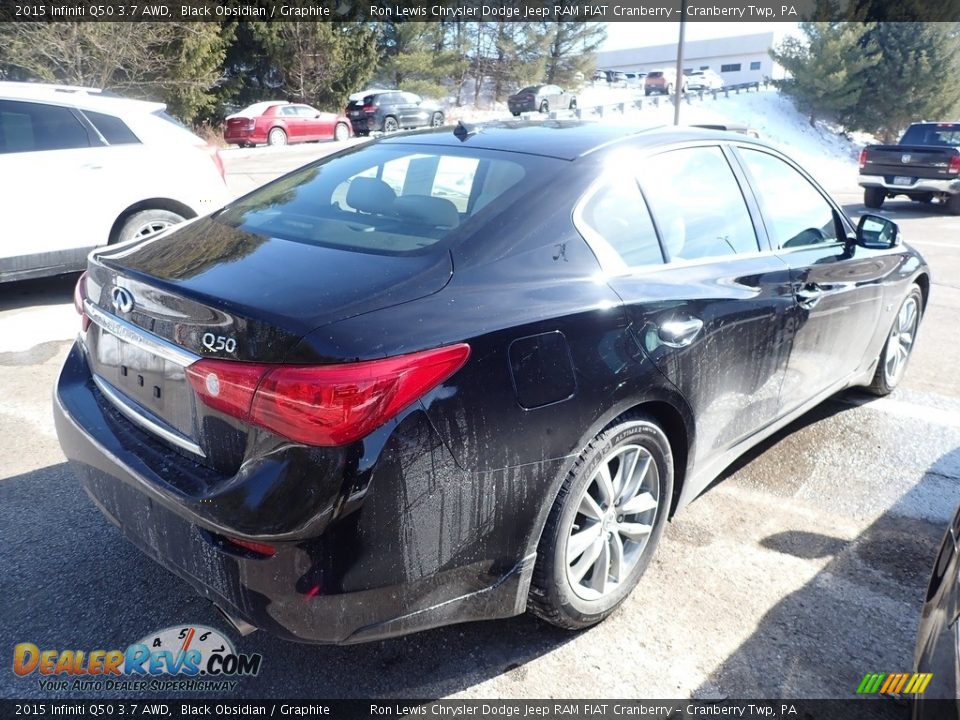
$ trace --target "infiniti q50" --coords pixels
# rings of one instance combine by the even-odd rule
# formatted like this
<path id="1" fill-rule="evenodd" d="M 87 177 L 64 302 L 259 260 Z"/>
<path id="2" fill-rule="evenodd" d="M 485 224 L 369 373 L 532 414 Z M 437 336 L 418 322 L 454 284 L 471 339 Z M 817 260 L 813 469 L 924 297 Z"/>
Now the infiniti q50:
<path id="1" fill-rule="evenodd" d="M 888 219 L 867 215 L 856 226 L 804 170 L 776 149 L 744 135 L 693 129 L 642 130 L 596 123 L 493 123 L 390 137 L 307 165 L 204 217 L 154 237 L 95 251 L 75 293 L 83 330 L 66 360 L 54 396 L 59 441 L 93 501 L 139 548 L 211 599 L 239 628 L 257 627 L 299 641 L 348 643 L 388 637 L 450 623 L 533 613 L 564 628 L 582 628 L 601 621 L 624 600 L 646 569 L 668 519 L 692 500 L 736 457 L 831 395 L 853 385 L 888 394 L 902 379 L 930 289 L 929 268 Z"/>

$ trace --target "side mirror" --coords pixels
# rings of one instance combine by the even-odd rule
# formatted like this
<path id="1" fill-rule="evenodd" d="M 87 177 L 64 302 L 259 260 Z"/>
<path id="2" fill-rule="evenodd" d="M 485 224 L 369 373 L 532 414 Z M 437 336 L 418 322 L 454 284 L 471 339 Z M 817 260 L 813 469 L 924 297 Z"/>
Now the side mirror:
<path id="1" fill-rule="evenodd" d="M 857 227 L 856 242 L 863 247 L 873 249 L 889 249 L 900 245 L 899 226 L 891 220 L 877 215 L 866 214 L 861 217 Z"/>

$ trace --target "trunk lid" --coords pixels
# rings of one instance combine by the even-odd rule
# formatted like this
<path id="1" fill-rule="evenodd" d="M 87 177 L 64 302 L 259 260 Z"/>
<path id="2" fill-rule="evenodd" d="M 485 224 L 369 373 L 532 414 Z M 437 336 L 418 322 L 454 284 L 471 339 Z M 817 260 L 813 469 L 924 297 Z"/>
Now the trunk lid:
<path id="1" fill-rule="evenodd" d="M 960 154 L 956 148 L 939 146 L 909 145 L 889 145 L 887 146 L 868 146 L 865 151 L 865 161 L 860 173 L 868 175 L 880 175 L 907 176 L 931 179 L 944 178 L 955 176 L 950 170 L 950 160 Z"/>
<path id="2" fill-rule="evenodd" d="M 102 399 L 143 430 L 197 461 L 227 473 L 235 472 L 243 458 L 250 428 L 214 415 L 197 398 L 185 377 L 184 368 L 202 356 L 277 364 L 310 331 L 339 320 L 421 298 L 441 290 L 451 278 L 452 264 L 448 250 L 404 256 L 388 256 L 312 245 L 248 233 L 205 218 L 182 225 L 169 232 L 133 244 L 92 252 L 86 278 L 86 294 L 91 324 L 86 336 L 88 360 Z"/>

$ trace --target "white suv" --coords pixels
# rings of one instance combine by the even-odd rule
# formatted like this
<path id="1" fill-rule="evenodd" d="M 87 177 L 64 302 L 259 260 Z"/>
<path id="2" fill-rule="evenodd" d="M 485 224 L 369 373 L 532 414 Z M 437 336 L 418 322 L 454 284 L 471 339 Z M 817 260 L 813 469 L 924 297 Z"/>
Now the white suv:
<path id="1" fill-rule="evenodd" d="M 165 112 L 164 104 L 119 98 L 95 89 L 0 81 L 0 282 L 69 272 L 84 267 L 86 255 L 93 247 L 151 235 L 183 220 L 212 212 L 229 200 L 219 153 Z"/>

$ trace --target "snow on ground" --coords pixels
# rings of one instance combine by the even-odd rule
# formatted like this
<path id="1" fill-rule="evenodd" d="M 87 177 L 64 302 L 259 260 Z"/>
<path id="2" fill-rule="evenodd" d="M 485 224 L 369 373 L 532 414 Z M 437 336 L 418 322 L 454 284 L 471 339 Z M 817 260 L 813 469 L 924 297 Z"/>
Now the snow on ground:
<path id="1" fill-rule="evenodd" d="M 828 190 L 848 189 L 857 185 L 857 161 L 861 145 L 840 134 L 836 128 L 818 122 L 816 127 L 811 127 L 806 116 L 796 110 L 791 101 L 773 89 L 738 93 L 731 91 L 729 97 L 719 96 L 715 99 L 707 96 L 702 100 L 695 96 L 681 105 L 680 122 L 684 125 L 730 123 L 744 124 L 757 131 L 761 138 L 778 147 L 807 170 Z M 632 123 L 649 127 L 673 124 L 673 105 L 666 96 L 645 98 L 642 91 L 623 88 L 586 87 L 577 94 L 578 105 L 583 112 L 598 106 L 605 107 L 601 122 Z M 469 123 L 511 117 L 506 110 L 480 110 L 469 108 L 451 108 L 448 114 L 452 120 L 463 119 Z M 619 113 L 619 103 L 626 103 L 627 112 Z M 637 100 L 642 100 L 642 108 L 638 110 L 632 104 Z M 584 112 L 584 117 L 592 116 Z"/>

